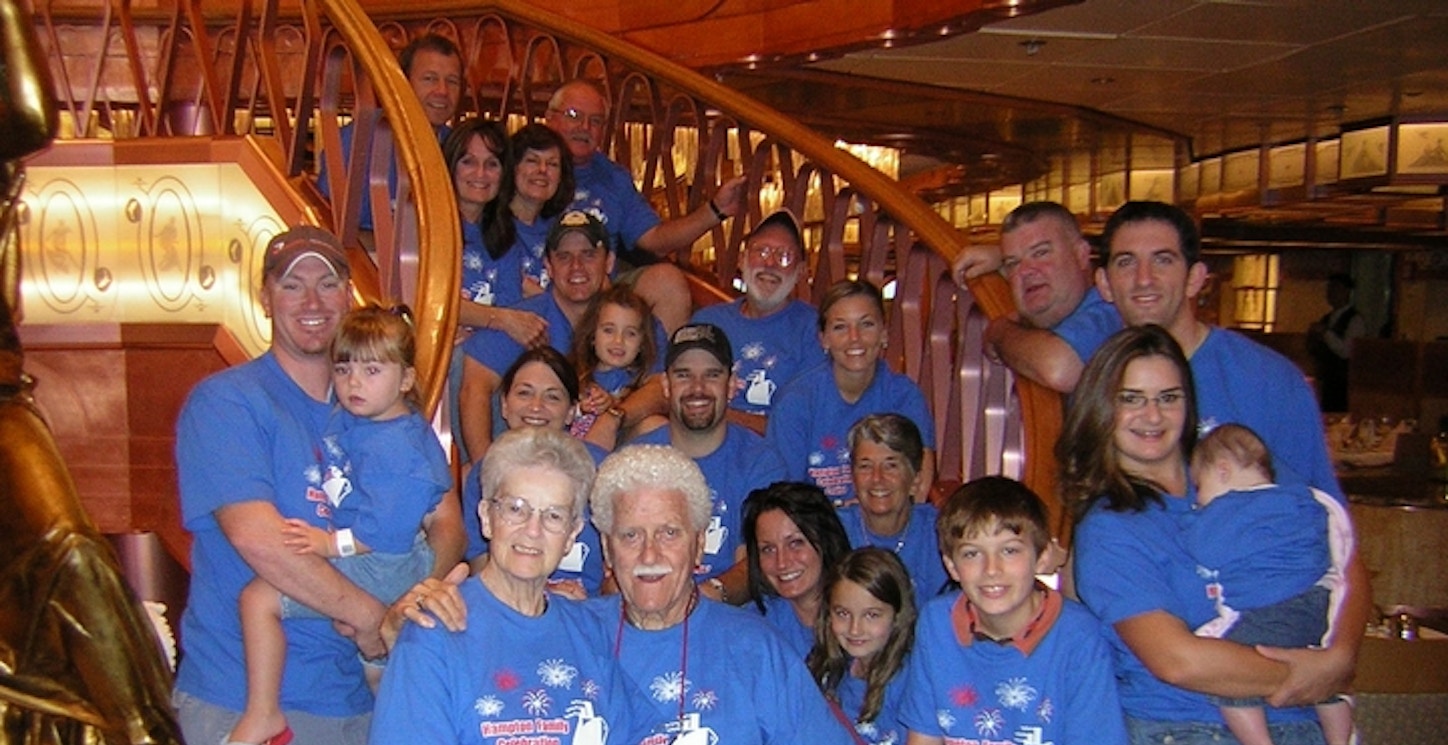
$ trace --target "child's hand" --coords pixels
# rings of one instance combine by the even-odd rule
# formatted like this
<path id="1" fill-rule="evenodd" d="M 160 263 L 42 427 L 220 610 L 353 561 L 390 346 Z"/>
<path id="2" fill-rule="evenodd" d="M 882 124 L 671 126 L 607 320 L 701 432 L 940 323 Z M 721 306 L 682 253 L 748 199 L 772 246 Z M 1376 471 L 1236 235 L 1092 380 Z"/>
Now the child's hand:
<path id="1" fill-rule="evenodd" d="M 286 518 L 282 531 L 284 544 L 298 554 L 314 554 L 325 557 L 332 558 L 334 554 L 332 547 L 332 534 L 326 531 L 311 525 L 304 520 L 293 518 Z"/>
<path id="2" fill-rule="evenodd" d="M 616 404 L 613 396 L 596 384 L 590 384 L 581 396 L 579 406 L 583 413 L 596 415 L 607 410 Z"/>

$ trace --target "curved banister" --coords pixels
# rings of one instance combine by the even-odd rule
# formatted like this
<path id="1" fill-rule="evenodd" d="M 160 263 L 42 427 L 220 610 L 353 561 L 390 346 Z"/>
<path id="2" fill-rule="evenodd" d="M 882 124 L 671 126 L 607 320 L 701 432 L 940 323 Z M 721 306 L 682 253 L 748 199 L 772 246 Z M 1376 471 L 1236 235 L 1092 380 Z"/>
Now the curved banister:
<path id="1" fill-rule="evenodd" d="M 416 209 L 416 240 L 409 246 L 400 246 L 393 265 L 383 265 L 382 277 L 390 277 L 390 270 L 400 273 L 399 282 L 382 281 L 384 294 L 415 286 L 417 302 L 410 303 L 416 319 L 418 376 L 421 381 L 426 412 L 434 412 L 444 393 L 460 296 L 461 236 L 460 223 L 451 183 L 440 149 L 429 145 L 436 137 L 419 101 L 397 65 L 396 59 L 369 17 L 352 0 L 316 0 L 371 81 L 380 107 L 395 134 L 394 141 L 407 144 L 396 149 L 414 198 L 410 205 Z M 406 189 L 399 188 L 398 204 L 406 205 Z M 310 112 L 311 106 L 298 105 L 299 112 Z"/>
<path id="2" fill-rule="evenodd" d="M 217 131 L 234 131 L 244 119 L 247 132 L 278 141 L 285 167 L 301 194 L 310 192 L 307 145 L 320 142 L 327 172 L 333 175 L 331 212 L 318 200 L 318 218 L 349 237 L 356 235 L 361 193 L 372 196 L 378 269 L 357 283 L 372 298 L 410 299 L 419 314 L 420 356 L 430 404 L 440 398 L 458 292 L 458 220 L 444 165 L 420 107 L 394 62 L 393 51 L 422 30 L 437 30 L 460 42 L 467 75 L 466 104 L 499 120 L 539 118 L 548 95 L 566 80 L 580 75 L 602 83 L 617 115 L 605 137 L 612 156 L 634 172 L 667 220 L 698 208 L 741 166 L 747 177 L 749 201 L 738 217 L 716 226 L 691 250 L 680 251 L 677 261 L 721 290 L 731 289 L 745 233 L 777 204 L 787 205 L 805 220 L 814 281 L 800 292 L 820 295 L 830 281 L 856 273 L 895 288 L 889 361 L 928 390 L 940 441 L 940 475 L 946 481 L 1006 470 L 1048 497 L 1054 492 L 1051 451 L 1059 425 L 1059 396 L 1033 385 L 1013 385 L 1008 371 L 984 361 L 979 344 L 987 320 L 1011 311 L 1009 295 L 999 277 L 988 277 L 960 290 L 947 276 L 946 265 L 965 243 L 964 235 L 891 179 L 797 122 L 686 68 L 578 23 L 549 15 L 519 0 L 497 0 L 481 5 L 442 0 L 419 10 L 399 11 L 376 26 L 349 0 L 304 2 L 300 19 L 279 17 L 277 0 L 267 0 L 255 18 L 244 12 L 233 27 L 201 27 L 198 13 L 188 11 L 189 33 L 214 36 L 209 48 L 219 71 L 224 101 Z M 157 101 L 188 101 L 210 113 L 217 109 L 211 82 L 194 81 L 194 92 L 159 91 Z M 97 104 L 94 91 L 64 96 L 73 111 L 88 111 Z M 358 133 L 350 153 L 342 153 L 341 122 L 349 116 Z M 144 126 L 126 136 L 161 136 L 157 128 Z M 115 70 L 87 78 L 114 84 Z M 264 116 L 274 123 L 269 132 L 255 126 Z M 112 34 L 114 22 L 108 17 L 100 23 Z"/>
<path id="3" fill-rule="evenodd" d="M 907 340 L 893 360 L 932 394 L 938 431 L 985 418 L 986 440 L 993 443 L 980 460 L 998 465 L 1005 456 L 1003 443 L 1014 434 L 1025 448 L 1019 476 L 1050 501 L 1058 536 L 1066 540 L 1066 513 L 1056 505 L 1053 447 L 1059 432 L 1061 404 L 1058 394 L 1025 381 L 1017 381 L 1015 400 L 1009 394 L 1011 378 L 1005 368 L 996 368 L 976 391 L 1006 404 L 980 411 L 958 394 L 971 366 L 962 350 L 979 349 L 983 324 L 970 316 L 969 307 L 980 306 L 991 319 L 1013 311 L 1005 283 L 994 275 L 970 282 L 969 292 L 957 300 L 961 317 L 952 324 L 960 335 L 958 347 L 938 323 L 948 322 L 945 298 L 956 290 L 945 275 L 947 263 L 966 245 L 963 235 L 918 198 L 818 133 L 738 92 L 664 58 L 582 24 L 545 12 L 522 0 L 488 0 L 476 12 L 494 11 L 590 50 L 578 57 L 575 71 L 594 65 L 604 80 L 611 60 L 628 68 L 615 81 L 612 111 L 623 112 L 635 85 L 644 88 L 653 115 L 642 119 L 658 122 L 642 176 L 644 185 L 653 184 L 659 168 L 667 186 L 676 180 L 668 154 L 679 112 L 693 106 L 696 126 L 724 127 L 724 116 L 739 128 L 740 149 L 745 150 L 748 130 L 769 133 L 750 158 L 750 192 L 758 194 L 758 174 L 772 151 L 792 150 L 808 159 L 796 169 L 790 159 L 779 166 L 783 176 L 796 182 L 790 191 L 801 201 L 811 178 L 819 177 L 827 228 L 814 265 L 813 288 L 816 298 L 830 281 L 847 275 L 844 224 L 858 211 L 858 233 L 875 233 L 874 243 L 886 243 L 891 233 L 882 216 L 909 230 L 895 232 L 893 244 L 897 280 L 925 288 L 921 294 L 898 294 L 891 329 Z M 745 223 L 761 220 L 757 202 L 751 200 L 748 217 L 714 229 L 715 280 L 722 288 L 732 278 Z M 666 187 L 665 200 L 670 214 L 681 215 L 700 205 L 723 177 L 709 171 L 723 159 L 719 149 L 724 137 L 709 137 L 713 149 L 701 157 L 690 204 L 678 205 L 675 191 Z M 859 274 L 881 285 L 887 276 L 887 250 L 867 252 Z M 907 272 L 898 264 L 915 240 L 929 248 L 936 260 L 919 262 Z M 660 80 L 685 93 L 693 102 L 673 97 L 661 102 L 658 90 Z M 1006 425 L 1012 403 L 1029 427 L 1013 434 Z M 526 41 L 525 69 L 542 41 L 535 35 Z M 953 377 L 945 376 L 947 353 L 929 350 L 952 350 L 958 363 Z M 698 110 L 703 102 L 723 116 L 712 122 Z M 841 176 L 850 186 L 836 194 L 830 176 Z M 522 114 L 533 116 L 532 96 L 524 96 Z M 962 478 L 975 476 L 957 463 Z M 803 203 L 787 205 L 803 215 Z M 615 159 L 626 163 L 616 146 Z M 611 134 L 622 130 L 617 121 Z"/>

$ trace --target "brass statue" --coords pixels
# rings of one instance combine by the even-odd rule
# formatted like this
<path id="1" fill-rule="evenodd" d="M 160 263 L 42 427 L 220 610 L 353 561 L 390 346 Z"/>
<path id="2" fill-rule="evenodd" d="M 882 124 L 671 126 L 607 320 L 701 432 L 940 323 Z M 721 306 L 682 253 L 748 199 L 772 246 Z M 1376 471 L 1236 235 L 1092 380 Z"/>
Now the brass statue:
<path id="1" fill-rule="evenodd" d="M 0 296 L 0 466 L 0 744 L 182 743 L 170 702 L 170 677 L 150 621 L 122 577 L 114 552 L 85 514 L 59 452 L 30 395 L 31 381 L 24 373 L 14 311 L 18 305 L 18 252 L 15 210 L 23 173 L 19 158 L 46 145 L 55 134 L 56 119 L 49 76 L 33 37 L 33 26 L 17 0 L 0 1 L 0 161 Z"/>

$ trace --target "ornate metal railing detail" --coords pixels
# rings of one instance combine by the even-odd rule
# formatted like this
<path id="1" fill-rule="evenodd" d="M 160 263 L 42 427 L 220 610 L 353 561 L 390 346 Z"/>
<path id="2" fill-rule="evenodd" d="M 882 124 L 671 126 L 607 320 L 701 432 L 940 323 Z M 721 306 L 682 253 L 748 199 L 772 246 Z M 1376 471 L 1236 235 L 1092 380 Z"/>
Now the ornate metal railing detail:
<path id="1" fill-rule="evenodd" d="M 353 206 L 364 188 L 372 195 L 378 268 L 363 293 L 390 297 L 417 286 L 416 303 L 439 321 L 451 318 L 457 294 L 457 236 L 451 194 L 425 185 L 444 170 L 421 114 L 390 56 L 423 30 L 445 34 L 460 43 L 467 72 L 466 113 L 517 122 L 538 119 L 556 86 L 577 76 L 592 79 L 605 88 L 615 113 L 605 141 L 609 155 L 632 168 L 638 184 L 666 219 L 699 207 L 735 172 L 748 176 L 748 204 L 739 217 L 716 227 L 677 261 L 717 288 L 731 288 L 746 231 L 777 206 L 791 207 L 805 222 L 812 280 L 800 292 L 817 298 L 833 280 L 859 275 L 893 289 L 890 361 L 925 386 L 934 408 L 942 479 L 966 478 L 989 472 L 1020 474 L 1043 494 L 1052 492 L 1051 448 L 1059 424 L 1059 398 L 1043 389 L 1013 385 L 1006 370 L 990 365 L 979 351 L 985 317 L 1009 312 L 1009 299 L 1002 282 L 988 280 L 961 291 L 947 278 L 946 263 L 962 246 L 965 238 L 917 198 L 813 131 L 712 80 L 577 23 L 547 15 L 518 0 L 493 0 L 474 7 L 447 2 L 448 18 L 429 18 L 418 13 L 376 19 L 376 30 L 343 0 L 304 1 L 300 18 L 282 18 L 273 0 L 253 14 L 247 1 L 232 23 L 210 22 L 195 0 L 180 0 L 170 15 L 139 19 L 124 2 L 98 19 L 65 18 L 44 8 L 39 14 L 61 91 L 82 133 L 100 121 L 117 137 L 175 137 L 180 131 L 245 134 L 275 142 L 283 172 L 349 242 L 357 236 Z M 308 144 L 321 147 L 332 182 L 329 206 L 312 187 L 318 167 Z M 79 38 L 96 51 L 86 69 L 59 39 Z M 349 120 L 357 128 L 351 153 L 341 153 L 340 126 Z M 428 369 L 445 363 L 445 343 L 439 335 Z M 395 162 L 400 176 L 395 198 L 389 198 L 389 174 Z M 173 62 L 194 59 L 196 71 Z"/>

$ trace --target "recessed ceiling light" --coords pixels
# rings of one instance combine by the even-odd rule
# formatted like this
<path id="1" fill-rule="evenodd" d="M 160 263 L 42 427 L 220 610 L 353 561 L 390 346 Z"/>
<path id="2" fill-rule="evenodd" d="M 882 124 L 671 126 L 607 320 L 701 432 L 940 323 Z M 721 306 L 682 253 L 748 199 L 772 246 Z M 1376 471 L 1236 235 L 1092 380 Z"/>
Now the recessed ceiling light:
<path id="1" fill-rule="evenodd" d="M 1029 56 L 1034 56 L 1038 54 L 1045 45 L 1046 41 L 1036 38 L 1030 38 L 1017 43 L 1025 52 Z"/>
<path id="2" fill-rule="evenodd" d="M 1115 77 L 1105 76 L 1092 77 L 1089 82 L 1094 85 L 1109 85 L 1114 84 L 1116 81 Z"/>

